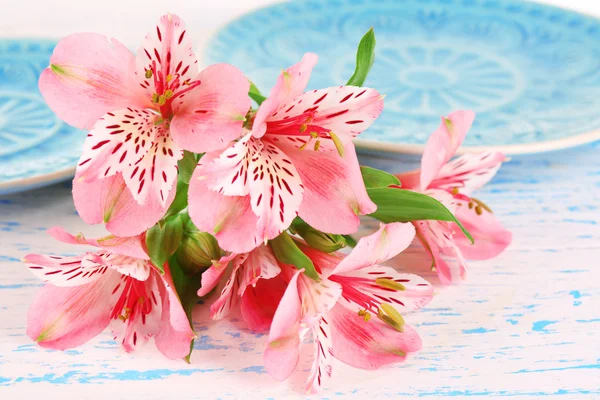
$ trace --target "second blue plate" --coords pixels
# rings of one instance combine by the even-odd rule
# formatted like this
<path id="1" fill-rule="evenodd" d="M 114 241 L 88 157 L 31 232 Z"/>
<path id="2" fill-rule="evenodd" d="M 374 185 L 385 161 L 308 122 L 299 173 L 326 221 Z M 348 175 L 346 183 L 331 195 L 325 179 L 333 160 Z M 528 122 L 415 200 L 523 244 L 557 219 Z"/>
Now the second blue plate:
<path id="1" fill-rule="evenodd" d="M 376 123 L 356 141 L 359 146 L 381 150 L 420 153 L 428 136 L 439 123 L 439 117 L 457 109 L 473 109 L 477 114 L 476 121 L 461 150 L 497 149 L 510 154 L 529 153 L 564 148 L 600 139 L 600 21 L 587 16 L 544 5 L 513 0 L 304 0 L 280 4 L 251 13 L 227 25 L 213 39 L 206 53 L 207 63 L 226 62 L 238 67 L 267 94 L 281 69 L 299 61 L 303 53 L 309 51 L 319 54 L 320 59 L 309 84 L 311 89 L 344 84 L 354 71 L 356 46 L 363 34 L 371 27 L 375 28 L 377 41 L 375 62 L 366 84 L 386 94 L 384 112 Z"/>

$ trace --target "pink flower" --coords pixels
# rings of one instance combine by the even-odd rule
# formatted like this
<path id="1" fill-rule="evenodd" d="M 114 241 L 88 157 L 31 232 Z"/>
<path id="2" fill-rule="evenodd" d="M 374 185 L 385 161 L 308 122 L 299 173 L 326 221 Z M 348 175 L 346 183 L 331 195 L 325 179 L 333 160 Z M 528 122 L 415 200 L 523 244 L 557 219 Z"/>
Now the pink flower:
<path id="1" fill-rule="evenodd" d="M 312 332 L 315 349 L 315 356 L 311 373 L 307 382 L 307 390 L 313 392 L 319 388 L 326 376 L 331 375 L 332 357 L 352 366 L 363 369 L 376 369 L 386 364 L 403 361 L 408 353 L 418 351 L 421 347 L 421 341 L 417 333 L 403 321 L 400 313 L 415 310 L 427 304 L 432 297 L 432 286 L 418 276 L 398 273 L 393 268 L 377 265 L 398 254 L 410 244 L 414 237 L 414 228 L 408 223 L 392 223 L 381 227 L 377 232 L 360 240 L 355 249 L 345 258 L 335 254 L 328 254 L 303 246 L 302 250 L 310 257 L 322 278 L 320 282 L 315 282 L 299 271 L 294 271 L 291 266 L 282 266 L 282 272 L 292 277 L 275 313 L 269 335 L 269 343 L 263 357 L 267 371 L 276 378 L 282 380 L 288 377 L 296 368 L 299 358 L 299 349 L 302 339 L 308 332 Z"/>
<path id="2" fill-rule="evenodd" d="M 202 274 L 202 284 L 197 296 L 205 296 L 215 288 L 224 275 L 226 269 L 231 260 L 233 268 L 229 277 L 219 297 L 211 306 L 211 317 L 217 320 L 226 317 L 233 309 L 239 305 L 241 314 L 249 329 L 260 332 L 269 329 L 273 316 L 286 287 L 287 282 L 279 275 L 281 270 L 271 249 L 265 245 L 261 245 L 250 252 L 245 254 L 230 254 L 222 258 Z"/>
<path id="3" fill-rule="evenodd" d="M 236 253 L 246 253 L 265 241 L 275 237 L 288 227 L 297 214 L 315 228 L 325 232 L 344 234 L 355 232 L 359 224 L 358 216 L 374 212 L 376 208 L 367 195 L 351 139 L 369 126 L 379 115 L 383 107 L 382 95 L 372 89 L 347 86 L 335 87 L 303 93 L 313 67 L 318 59 L 316 55 L 307 53 L 299 63 L 292 66 L 281 74 L 269 97 L 260 107 L 255 115 L 252 130 L 225 151 L 205 154 L 195 171 L 190 184 L 189 203 L 190 216 L 199 229 L 214 233 L 221 247 Z"/>
<path id="4" fill-rule="evenodd" d="M 51 58 L 51 65 L 41 75 L 39 85 L 45 100 L 61 119 L 74 126 L 91 130 L 86 140 L 74 182 L 74 199 L 78 212 L 87 223 L 106 223 L 109 230 L 118 236 L 132 236 L 140 233 L 158 221 L 173 199 L 177 177 L 177 161 L 182 158 L 184 149 L 196 152 L 222 150 L 230 141 L 239 138 L 244 117 L 250 106 L 248 95 L 249 83 L 239 70 L 227 64 L 213 65 L 198 73 L 197 60 L 192 50 L 191 35 L 187 33 L 183 21 L 175 15 L 166 15 L 161 18 L 157 27 L 148 33 L 136 56 L 116 40 L 92 33 L 70 35 L 59 42 Z M 108 192 L 111 201 L 93 201 L 97 190 Z M 146 214 L 144 218 L 136 218 L 141 212 Z"/>
<path id="5" fill-rule="evenodd" d="M 421 169 L 398 175 L 404 189 L 414 190 L 430 195 L 446 205 L 473 236 L 476 243 L 471 244 L 454 223 L 439 221 L 416 221 L 417 236 L 431 254 L 434 267 L 443 283 L 451 283 L 459 275 L 464 278 L 466 271 L 465 258 L 480 260 L 495 257 L 510 244 L 512 237 L 511 233 L 502 227 L 489 208 L 483 202 L 470 196 L 473 190 L 481 187 L 493 177 L 505 159 L 504 153 L 490 151 L 477 154 L 466 154 L 449 162 L 464 139 L 473 122 L 475 115 L 472 111 L 457 111 L 442 119 L 440 126 L 429 138 L 421 162 Z M 442 255 L 453 257 L 451 261 L 443 259 Z"/>
<path id="6" fill-rule="evenodd" d="M 154 335 L 157 348 L 166 356 L 173 359 L 186 357 L 189 353 L 191 342 L 195 335 L 174 289 L 168 266 L 165 264 L 165 274 L 161 276 L 154 266 L 150 263 L 143 247 L 144 240 L 143 236 L 120 238 L 112 236 L 97 240 L 87 240 L 82 235 L 74 236 L 56 227 L 49 230 L 50 235 L 63 242 L 77 244 L 87 244 L 100 247 L 99 251 L 73 257 L 51 256 L 32 254 L 25 257 L 25 261 L 33 273 L 47 283 L 36 296 L 29 310 L 27 334 L 43 347 L 63 350 L 79 346 L 101 333 L 109 324 L 116 340 L 120 341 L 125 351 L 130 352 Z"/>

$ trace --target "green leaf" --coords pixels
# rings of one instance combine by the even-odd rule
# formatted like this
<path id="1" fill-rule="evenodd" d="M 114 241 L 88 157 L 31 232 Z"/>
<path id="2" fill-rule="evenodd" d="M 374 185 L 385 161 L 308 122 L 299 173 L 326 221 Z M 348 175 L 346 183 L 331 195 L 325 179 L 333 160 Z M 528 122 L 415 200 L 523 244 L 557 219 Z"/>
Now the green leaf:
<path id="1" fill-rule="evenodd" d="M 399 186 L 400 182 L 398 178 L 393 175 L 383 171 L 373 168 L 365 166 L 360 167 L 366 189 L 367 188 L 382 188 L 387 187 L 391 185 L 395 185 Z"/>
<path id="2" fill-rule="evenodd" d="M 192 175 L 196 167 L 197 163 L 196 155 L 192 152 L 184 151 L 184 155 L 182 159 L 178 161 L 179 180 L 183 181 L 185 184 L 189 184 Z"/>
<path id="3" fill-rule="evenodd" d="M 293 265 L 298 269 L 304 269 L 304 273 L 311 278 L 315 280 L 320 279 L 312 262 L 298 247 L 292 238 L 285 232 L 282 233 L 274 239 L 269 242 L 277 259 L 283 263 Z"/>
<path id="4" fill-rule="evenodd" d="M 373 188 L 367 190 L 368 195 L 377 206 L 377 211 L 369 215 L 372 217 L 386 223 L 391 222 L 405 222 L 423 220 L 438 220 L 455 222 L 460 228 L 467 238 L 473 243 L 474 241 L 471 235 L 448 209 L 441 203 L 432 197 L 412 191 L 395 188 Z"/>
<path id="5" fill-rule="evenodd" d="M 188 191 L 189 185 L 185 183 L 181 180 L 177 181 L 176 195 L 174 199 L 166 213 L 164 218 L 167 218 L 176 215 L 181 211 L 185 209 L 188 205 Z"/>
<path id="6" fill-rule="evenodd" d="M 346 244 L 350 247 L 354 247 L 357 245 L 357 241 L 350 235 L 343 235 L 346 241 Z"/>
<path id="7" fill-rule="evenodd" d="M 161 273 L 164 273 L 164 264 L 175 252 L 181 242 L 183 234 L 183 225 L 182 220 L 179 216 L 175 216 L 162 221 L 155 225 L 146 232 L 146 245 L 148 249 L 148 253 L 153 264 L 158 268 Z"/>
<path id="8" fill-rule="evenodd" d="M 267 98 L 261 94 L 259 90 L 255 85 L 254 83 L 250 82 L 250 87 L 248 95 L 253 100 L 260 106 L 262 102 Z"/>
<path id="9" fill-rule="evenodd" d="M 347 83 L 350 86 L 362 86 L 365 81 L 374 61 L 374 53 L 376 41 L 373 27 L 362 38 L 358 46 L 356 58 L 356 68 L 354 73 Z"/>

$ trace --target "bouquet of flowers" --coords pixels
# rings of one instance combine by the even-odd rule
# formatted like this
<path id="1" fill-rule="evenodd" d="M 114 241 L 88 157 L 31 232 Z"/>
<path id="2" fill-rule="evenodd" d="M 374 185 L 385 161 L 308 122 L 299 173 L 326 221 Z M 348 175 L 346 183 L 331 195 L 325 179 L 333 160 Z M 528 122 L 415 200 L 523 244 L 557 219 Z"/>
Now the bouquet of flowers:
<path id="1" fill-rule="evenodd" d="M 26 333 L 42 347 L 66 349 L 82 345 L 108 327 L 127 353 L 151 339 L 165 356 L 189 361 L 195 337 L 192 312 L 200 297 L 207 296 L 223 283 L 219 297 L 209 306 L 213 320 L 239 312 L 250 330 L 267 332 L 263 364 L 274 378 L 285 380 L 297 367 L 300 346 L 311 336 L 315 360 L 306 384 L 309 392 L 316 391 L 332 372 L 332 358 L 358 368 L 371 369 L 398 362 L 422 347 L 418 333 L 406 323 L 403 315 L 425 306 L 432 298 L 434 287 L 423 278 L 380 265 L 406 249 L 417 238 L 444 285 L 466 276 L 465 259 L 486 259 L 499 254 L 512 239 L 495 218 L 488 206 L 470 194 L 491 179 L 505 158 L 500 152 L 468 154 L 450 161 L 474 121 L 473 111 L 456 111 L 444 118 L 427 143 L 419 170 L 397 175 L 359 165 L 352 139 L 368 128 L 384 108 L 384 96 L 374 89 L 362 87 L 374 59 L 375 37 L 372 29 L 359 41 L 355 72 L 346 85 L 304 92 L 318 55 L 308 53 L 297 63 L 282 71 L 267 98 L 234 65 L 216 64 L 199 71 L 188 31 L 179 16 L 165 15 L 146 37 L 135 56 L 117 41 L 94 33 L 74 34 L 60 41 L 39 81 L 40 90 L 52 110 L 67 123 L 89 131 L 73 182 L 73 198 L 78 214 L 87 224 L 104 224 L 110 235 L 95 240 L 54 227 L 48 233 L 61 242 L 94 246 L 98 249 L 78 256 L 28 255 L 24 259 L 30 270 L 46 283 L 32 303 Z M 357 241 L 351 235 L 358 231 L 361 215 L 382 221 L 378 231 Z"/>

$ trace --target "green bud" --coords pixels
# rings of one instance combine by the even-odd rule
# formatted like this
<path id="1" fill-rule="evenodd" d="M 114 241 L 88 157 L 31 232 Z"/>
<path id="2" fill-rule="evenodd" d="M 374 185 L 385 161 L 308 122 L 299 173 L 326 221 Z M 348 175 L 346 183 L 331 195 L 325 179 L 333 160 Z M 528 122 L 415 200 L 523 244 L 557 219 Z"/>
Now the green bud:
<path id="1" fill-rule="evenodd" d="M 292 230 L 304 239 L 310 247 L 328 253 L 334 252 L 346 246 L 346 239 L 341 235 L 324 233 L 313 228 L 305 222 L 300 219 L 296 219 L 292 226 Z"/>
<path id="2" fill-rule="evenodd" d="M 221 251 L 215 238 L 208 233 L 195 231 L 185 233 L 182 242 L 175 255 L 179 264 L 186 273 L 193 275 L 211 266 L 213 260 L 217 260 L 221 258 Z"/>

